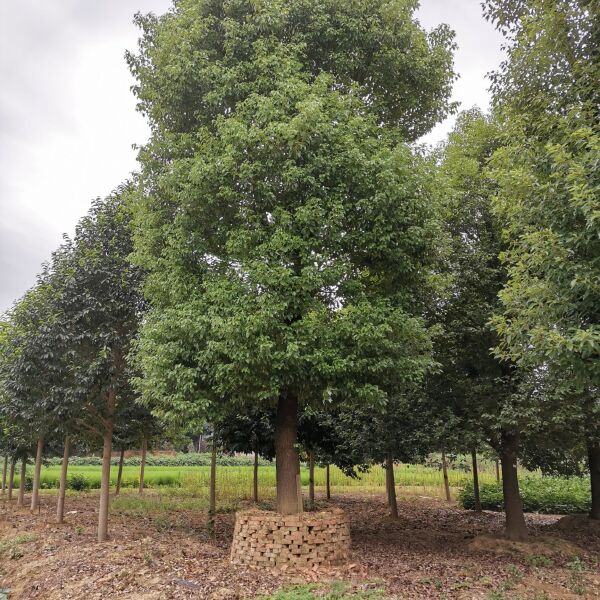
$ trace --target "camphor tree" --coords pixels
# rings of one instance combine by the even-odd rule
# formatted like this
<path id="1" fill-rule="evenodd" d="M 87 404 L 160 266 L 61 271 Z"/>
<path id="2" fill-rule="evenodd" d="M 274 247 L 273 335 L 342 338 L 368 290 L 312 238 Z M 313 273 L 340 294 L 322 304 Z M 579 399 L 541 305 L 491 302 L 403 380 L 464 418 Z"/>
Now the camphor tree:
<path id="1" fill-rule="evenodd" d="M 9 483 L 10 472 L 12 468 L 13 448 L 12 437 L 10 429 L 10 423 L 1 410 L 0 413 L 0 453 L 3 458 L 2 467 L 1 491 L 2 497 L 6 496 Z M 6 343 L 9 336 L 9 330 L 10 324 L 8 320 L 2 320 L 0 323 L 0 366 L 5 359 Z M 6 391 L 3 384 L 0 383 L 0 406 L 6 402 Z"/>
<path id="2" fill-rule="evenodd" d="M 223 448 L 230 452 L 242 452 L 254 455 L 253 483 L 252 496 L 254 502 L 258 503 L 259 499 L 258 470 L 260 457 L 270 460 L 274 459 L 275 451 L 273 441 L 274 436 L 275 414 L 273 410 L 262 410 L 257 407 L 249 407 L 246 412 L 227 415 L 217 424 L 216 437 Z"/>
<path id="3" fill-rule="evenodd" d="M 454 448 L 466 445 L 471 450 L 483 439 L 501 456 L 507 537 L 520 540 L 527 535 L 517 477 L 517 459 L 520 443 L 525 435 L 532 435 L 542 427 L 548 415 L 542 409 L 536 374 L 517 369 L 513 361 L 495 356 L 493 349 L 500 340 L 488 322 L 501 310 L 498 294 L 506 283 L 507 272 L 499 257 L 505 248 L 502 238 L 502 221 L 493 213 L 492 204 L 497 187 L 488 163 L 501 142 L 501 130 L 495 120 L 474 109 L 460 114 L 455 128 L 441 151 L 440 174 L 446 194 L 446 220 L 451 239 L 448 268 L 452 278 L 447 297 L 439 305 L 438 318 L 444 329 L 444 335 L 439 338 L 435 354 L 441 364 L 440 373 L 432 380 L 430 394 L 439 400 L 438 415 L 448 415 L 445 420 L 452 425 L 450 435 Z"/>
<path id="4" fill-rule="evenodd" d="M 125 187 L 102 200 L 95 200 L 88 214 L 78 222 L 74 238 L 65 242 L 68 249 L 60 263 L 55 264 L 55 276 L 62 282 L 58 313 L 70 366 L 70 392 L 80 408 L 77 425 L 103 439 L 103 456 L 98 533 L 98 541 L 107 539 L 110 466 L 113 430 L 120 411 L 135 400 L 132 396 L 130 382 L 132 371 L 127 359 L 132 341 L 137 334 L 144 306 L 140 290 L 141 271 L 130 263 L 129 256 L 133 248 L 130 235 L 130 219 L 123 198 L 127 191 Z"/>
<path id="5" fill-rule="evenodd" d="M 429 413 L 418 409 L 421 393 L 418 379 L 414 385 L 403 385 L 404 393 L 390 396 L 383 405 L 375 408 L 363 404 L 354 406 L 352 410 L 341 411 L 337 425 L 340 435 L 345 437 L 339 453 L 351 458 L 360 471 L 365 465 L 382 464 L 386 474 L 386 493 L 391 519 L 397 519 L 399 515 L 398 510 L 394 468 L 397 462 L 413 463 L 422 461 L 431 450 L 431 446 L 426 423 L 423 418 Z M 421 370 L 421 376 L 426 374 Z"/>
<path id="6" fill-rule="evenodd" d="M 129 57 L 142 112 L 148 115 L 154 135 L 139 155 L 143 166 L 136 206 L 136 261 L 149 272 L 144 290 L 153 306 L 142 329 L 138 357 L 144 376 L 139 387 L 150 403 L 168 412 L 193 404 L 201 411 L 224 405 L 227 411 L 253 403 L 276 408 L 277 508 L 282 514 L 301 511 L 297 433 L 298 407 L 351 392 L 360 402 L 385 404 L 388 394 L 406 380 L 408 336 L 427 338 L 415 297 L 429 288 L 437 227 L 426 163 L 405 144 L 431 128 L 449 109 L 448 96 L 453 76 L 451 62 L 452 34 L 443 26 L 426 35 L 412 16 L 417 2 L 372 0 L 349 3 L 342 0 L 256 3 L 248 1 L 181 1 L 163 17 L 138 17 L 143 32 L 138 55 Z M 420 345 L 416 362 L 428 363 L 426 345 Z"/>
<path id="7" fill-rule="evenodd" d="M 31 510 L 37 509 L 39 500 L 40 476 L 44 446 L 50 439 L 60 433 L 61 425 L 70 408 L 68 399 L 62 397 L 61 383 L 66 374 L 60 350 L 60 340 L 57 336 L 55 303 L 57 293 L 50 268 L 46 265 L 36 284 L 15 304 L 9 314 L 9 325 L 4 331 L 0 363 L 0 377 L 2 389 L 0 412 L 19 438 L 19 453 L 24 466 L 28 455 L 35 455 Z M 22 503 L 22 490 L 19 498 Z"/>
<path id="8" fill-rule="evenodd" d="M 538 379 L 537 385 L 544 402 L 552 406 L 552 418 L 545 421 L 544 428 L 533 435 L 525 437 L 520 458 L 523 465 L 529 470 L 539 469 L 545 476 L 584 477 L 589 471 L 587 436 L 589 429 L 585 407 L 585 402 L 581 402 L 581 397 L 574 396 L 569 374 L 564 372 L 558 373 L 546 365 L 540 371 L 541 375 Z"/>
<path id="9" fill-rule="evenodd" d="M 503 313 L 493 322 L 500 336 L 499 354 L 505 358 L 525 367 L 563 374 L 565 383 L 563 401 L 571 404 L 575 413 L 584 415 L 592 488 L 592 518 L 600 520 L 600 405 L 598 391 L 600 384 L 600 172 L 598 168 L 600 145 L 600 124 L 598 107 L 600 103 L 600 3 L 596 0 L 566 0 L 525 2 L 514 0 L 486 0 L 486 14 L 507 37 L 508 56 L 493 80 L 494 100 L 507 132 L 504 147 L 493 157 L 500 188 L 495 208 L 505 225 L 508 248 L 504 256 L 509 275 L 507 287 L 501 293 Z"/>
<path id="10" fill-rule="evenodd" d="M 113 431 L 113 446 L 119 449 L 120 454 L 118 468 L 115 495 L 120 493 L 125 450 L 131 449 L 140 450 L 140 470 L 138 491 L 141 495 L 145 488 L 145 472 L 147 453 L 156 443 L 160 442 L 165 432 L 164 428 L 157 418 L 143 405 L 138 400 L 136 392 L 131 388 L 122 390 L 123 397 L 128 398 L 128 402 L 124 403 L 118 412 Z"/>
<path id="11" fill-rule="evenodd" d="M 355 463 L 356 456 L 345 453 L 345 440 L 348 434 L 339 424 L 341 405 L 336 406 L 326 402 L 318 411 L 309 405 L 305 406 L 299 416 L 298 441 L 304 451 L 309 468 L 309 506 L 314 509 L 315 503 L 315 465 L 320 464 L 326 468 L 326 497 L 328 501 L 331 497 L 330 474 L 330 465 L 336 465 L 347 474 L 351 476 L 355 476 L 355 468 L 362 466 Z"/>

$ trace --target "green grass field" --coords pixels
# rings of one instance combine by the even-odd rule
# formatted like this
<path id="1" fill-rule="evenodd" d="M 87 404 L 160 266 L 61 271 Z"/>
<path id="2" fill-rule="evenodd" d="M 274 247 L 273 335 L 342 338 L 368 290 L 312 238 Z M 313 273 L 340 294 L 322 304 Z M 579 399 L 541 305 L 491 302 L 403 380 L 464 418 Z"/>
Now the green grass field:
<path id="1" fill-rule="evenodd" d="M 180 495 L 193 495 L 205 491 L 209 484 L 210 468 L 202 466 L 196 467 L 169 467 L 147 466 L 145 473 L 145 487 L 161 489 L 177 488 Z M 419 465 L 404 465 L 397 465 L 395 470 L 396 484 L 410 493 L 441 497 L 444 493 L 442 471 L 436 468 Z M 217 487 L 222 497 L 245 499 L 251 496 L 253 471 L 252 467 L 218 466 L 217 471 Z M 339 469 L 332 467 L 330 472 L 331 488 L 339 493 L 348 490 L 357 490 L 372 491 L 383 490 L 385 486 L 385 473 L 383 468 L 376 466 L 354 478 L 344 475 Z M 100 487 L 100 466 L 71 466 L 69 470 L 69 478 L 82 475 L 88 488 L 95 489 Z M 270 498 L 275 496 L 275 466 L 260 466 L 259 471 L 259 481 L 261 498 Z M 47 466 L 42 468 L 41 483 L 42 489 L 54 489 L 58 487 L 60 472 L 60 466 Z M 139 467 L 127 466 L 123 468 L 122 488 L 136 488 L 139 484 Z M 471 478 L 470 473 L 451 469 L 448 474 L 451 487 L 459 487 Z M 317 467 L 315 471 L 315 483 L 318 489 L 325 489 L 325 469 Z M 482 470 L 480 477 L 482 483 L 495 481 L 495 473 L 491 470 Z M 301 473 L 303 485 L 308 485 L 308 469 L 303 467 Z M 111 484 L 116 485 L 117 467 L 111 467 Z M 28 480 L 31 476 L 33 468 L 29 464 L 27 474 Z M 15 485 L 19 485 L 17 476 Z"/>
<path id="2" fill-rule="evenodd" d="M 111 511 L 116 513 L 141 515 L 151 518 L 157 527 L 169 528 L 177 525 L 179 511 L 205 511 L 208 507 L 210 468 L 203 466 L 169 467 L 147 466 L 145 474 L 146 495 L 139 496 L 136 489 L 139 484 L 139 466 L 125 466 L 123 470 L 122 486 L 123 493 L 111 501 Z M 217 511 L 228 512 L 237 510 L 244 501 L 251 500 L 253 468 L 249 466 L 217 466 Z M 434 467 L 402 464 L 395 467 L 396 482 L 400 496 L 415 496 L 444 497 L 443 476 L 441 470 Z M 353 492 L 385 494 L 385 472 L 382 467 L 376 466 L 354 478 L 346 476 L 337 468 L 330 468 L 331 494 L 336 495 Z M 259 466 L 259 495 L 261 501 L 270 502 L 275 498 L 275 466 Z M 83 476 L 92 491 L 100 487 L 100 466 L 71 466 L 68 477 Z M 56 494 L 60 472 L 60 466 L 48 466 L 42 468 L 42 486 L 45 494 Z M 458 496 L 458 488 L 471 478 L 470 473 L 452 468 L 448 474 L 454 497 Z M 318 467 L 314 470 L 317 494 L 325 492 L 326 470 Z M 482 470 L 480 477 L 483 481 L 495 481 L 495 472 L 490 468 Z M 308 469 L 304 465 L 301 470 L 302 486 L 308 486 Z M 111 469 L 111 485 L 115 487 L 118 469 L 114 465 Z M 30 464 L 27 476 L 29 480 L 33 470 Z M 69 490 L 69 495 L 80 493 Z"/>
<path id="3" fill-rule="evenodd" d="M 168 513 L 176 514 L 180 511 L 202 511 L 208 508 L 210 466 L 159 466 L 151 465 L 146 467 L 145 485 L 148 491 L 142 496 L 137 494 L 140 466 L 125 466 L 123 470 L 122 495 L 114 498 L 111 505 L 113 512 L 153 515 L 159 524 L 162 518 L 170 526 L 174 523 Z M 522 494 L 526 509 L 533 512 L 560 513 L 585 512 L 589 503 L 589 480 L 576 478 L 564 479 L 542 477 L 540 473 L 521 471 Z M 217 466 L 217 511 L 222 512 L 236 511 L 244 502 L 252 499 L 253 466 Z M 397 491 L 400 497 L 419 496 L 445 498 L 442 470 L 433 466 L 401 464 L 395 467 Z M 344 475 L 339 469 L 332 467 L 330 471 L 332 495 L 348 493 L 385 494 L 385 471 L 381 466 L 376 466 L 354 478 Z M 91 493 L 100 487 L 101 466 L 96 465 L 72 465 L 69 470 L 70 489 L 67 494 Z M 502 510 L 502 485 L 497 483 L 493 463 L 483 462 L 480 479 L 484 509 Z M 458 500 L 466 508 L 472 508 L 468 501 L 468 492 L 473 489 L 471 472 L 452 467 L 448 473 L 453 498 Z M 276 494 L 275 467 L 271 464 L 259 466 L 259 496 L 266 508 L 274 499 Z M 42 467 L 41 486 L 44 494 L 56 495 L 60 476 L 60 466 L 52 465 Z M 317 496 L 324 495 L 326 482 L 326 469 L 317 467 L 314 472 Z M 307 489 L 309 476 L 308 470 L 304 464 L 301 470 L 302 485 Z M 118 469 L 114 465 L 111 469 L 111 487 L 115 488 Z M 29 464 L 27 474 L 28 486 L 30 490 L 33 467 Z M 18 476 L 15 485 L 19 485 Z"/>

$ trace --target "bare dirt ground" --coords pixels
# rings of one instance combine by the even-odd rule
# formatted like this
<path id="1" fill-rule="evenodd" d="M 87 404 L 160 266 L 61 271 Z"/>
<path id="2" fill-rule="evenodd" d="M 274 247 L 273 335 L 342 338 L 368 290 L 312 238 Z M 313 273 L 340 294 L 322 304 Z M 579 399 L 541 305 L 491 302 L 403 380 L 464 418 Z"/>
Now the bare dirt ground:
<path id="1" fill-rule="evenodd" d="M 127 598 L 140 600 L 192 598 L 224 600 L 252 598 L 298 582 L 342 580 L 353 582 L 360 587 L 383 587 L 387 598 L 408 599 L 518 599 L 526 600 L 600 598 L 600 532 L 585 526 L 585 521 L 558 524 L 558 517 L 532 515 L 528 517 L 532 538 L 531 544 L 509 544 L 493 536 L 502 532 L 503 516 L 493 513 L 475 514 L 439 500 L 411 497 L 400 502 L 400 520 L 393 522 L 387 516 L 387 507 L 381 495 L 344 495 L 331 503 L 345 509 L 350 517 L 353 548 L 353 560 L 344 567 L 299 573 L 274 573 L 230 566 L 227 559 L 235 515 L 218 514 L 213 537 L 207 533 L 204 513 L 181 512 L 166 515 L 111 513 L 110 541 L 102 544 L 95 543 L 97 499 L 92 493 L 67 498 L 67 522 L 60 526 L 54 524 L 55 497 L 43 496 L 39 515 L 9 507 L 0 501 L 0 587 L 10 591 L 9 599 L 87 599 Z"/>

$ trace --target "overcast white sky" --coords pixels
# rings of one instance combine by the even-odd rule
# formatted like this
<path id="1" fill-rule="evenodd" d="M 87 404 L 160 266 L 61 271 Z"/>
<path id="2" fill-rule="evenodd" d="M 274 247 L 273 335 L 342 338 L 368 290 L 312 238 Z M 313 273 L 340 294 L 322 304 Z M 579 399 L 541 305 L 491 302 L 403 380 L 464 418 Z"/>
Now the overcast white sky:
<path id="1" fill-rule="evenodd" d="M 135 48 L 138 33 L 131 20 L 136 11 L 162 13 L 171 5 L 169 0 L 0 0 L 0 313 L 5 310 L 33 284 L 41 264 L 60 243 L 63 232 L 72 234 L 77 221 L 87 210 L 92 198 L 106 195 L 137 168 L 133 143 L 143 143 L 149 134 L 145 121 L 135 110 L 135 100 L 129 89 L 132 83 L 124 58 L 124 50 Z M 489 99 L 485 75 L 499 65 L 501 39 L 492 26 L 483 19 L 479 0 L 422 0 L 418 17 L 427 29 L 446 21 L 456 32 L 459 49 L 456 55 L 456 69 L 461 75 L 453 90 L 463 109 L 476 105 L 487 109 Z M 425 141 L 433 143 L 443 138 L 453 125 L 450 118 L 425 137 Z"/>

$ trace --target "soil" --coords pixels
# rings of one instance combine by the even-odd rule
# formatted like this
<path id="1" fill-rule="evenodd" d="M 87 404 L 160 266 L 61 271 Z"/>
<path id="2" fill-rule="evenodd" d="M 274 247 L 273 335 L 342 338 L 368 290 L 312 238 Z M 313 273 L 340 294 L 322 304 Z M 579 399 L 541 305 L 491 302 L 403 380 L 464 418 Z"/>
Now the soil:
<path id="1" fill-rule="evenodd" d="M 213 536 L 207 532 L 205 512 L 153 513 L 112 513 L 110 517 L 110 541 L 100 544 L 95 541 L 98 498 L 91 493 L 68 497 L 66 523 L 60 526 L 53 523 L 56 497 L 43 496 L 40 512 L 33 515 L 0 502 L 0 598 L 2 589 L 10 590 L 9 599 L 87 599 L 126 598 L 140 600 L 198 598 L 205 600 L 230 600 L 260 596 L 295 583 L 338 580 L 353 582 L 357 588 L 384 587 L 387 599 L 540 599 L 600 598 L 600 533 L 580 520 L 577 527 L 567 527 L 557 516 L 527 515 L 531 538 L 529 543 L 508 542 L 501 537 L 503 515 L 491 512 L 473 513 L 437 499 L 411 498 L 399 500 L 399 520 L 393 521 L 388 517 L 386 500 L 383 495 L 346 495 L 333 499 L 331 504 L 346 509 L 351 525 L 353 560 L 342 567 L 291 573 L 256 570 L 229 565 L 228 554 L 234 523 L 234 514 L 217 514 Z M 316 508 L 328 506 L 321 500 Z"/>

